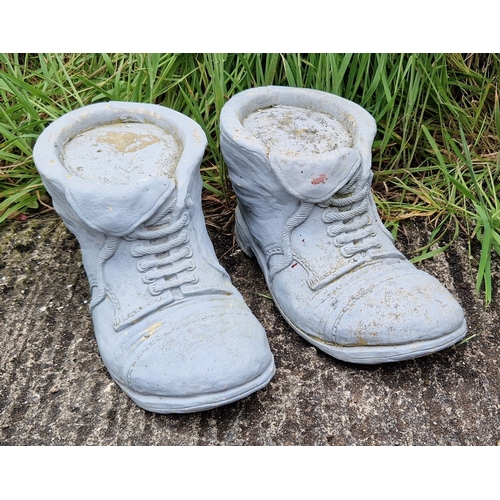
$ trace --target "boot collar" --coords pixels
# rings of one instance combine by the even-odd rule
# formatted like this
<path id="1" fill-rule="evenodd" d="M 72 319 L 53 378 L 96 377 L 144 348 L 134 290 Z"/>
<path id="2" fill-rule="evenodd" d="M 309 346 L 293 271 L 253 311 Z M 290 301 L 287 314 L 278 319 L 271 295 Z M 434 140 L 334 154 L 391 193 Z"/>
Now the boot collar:
<path id="1" fill-rule="evenodd" d="M 66 195 L 68 200 L 77 216 L 88 226 L 107 235 L 117 237 L 126 236 L 136 229 L 139 225 L 150 218 L 167 199 L 172 193 L 176 184 L 168 178 L 149 178 L 134 184 L 120 185 L 107 185 L 72 176 L 66 184 Z"/>
<path id="2" fill-rule="evenodd" d="M 276 154 L 271 150 L 269 157 L 269 161 L 272 169 L 284 188 L 297 199 L 311 203 L 319 203 L 328 199 L 346 185 L 360 167 L 361 157 L 357 151 L 351 148 L 340 148 L 334 151 L 320 155 L 310 155 L 301 157 Z"/>
<path id="3" fill-rule="evenodd" d="M 74 212 L 87 226 L 113 237 L 120 237 L 128 234 L 134 230 L 143 222 L 149 219 L 167 199 L 175 188 L 179 199 L 183 199 L 189 188 L 193 175 L 198 175 L 199 166 L 207 143 L 206 138 L 200 126 L 187 117 L 173 110 L 159 106 L 141 103 L 119 102 L 111 102 L 94 104 L 69 112 L 51 124 L 43 131 L 35 145 L 33 154 L 36 165 L 49 191 L 55 193 L 62 199 L 66 198 Z M 149 123 L 169 131 L 175 135 L 181 144 L 182 153 L 176 168 L 174 179 L 163 177 L 148 178 L 125 184 L 110 184 L 82 178 L 77 175 L 73 175 L 64 167 L 61 155 L 65 144 L 82 131 L 112 123 L 132 123 L 130 122 Z"/>

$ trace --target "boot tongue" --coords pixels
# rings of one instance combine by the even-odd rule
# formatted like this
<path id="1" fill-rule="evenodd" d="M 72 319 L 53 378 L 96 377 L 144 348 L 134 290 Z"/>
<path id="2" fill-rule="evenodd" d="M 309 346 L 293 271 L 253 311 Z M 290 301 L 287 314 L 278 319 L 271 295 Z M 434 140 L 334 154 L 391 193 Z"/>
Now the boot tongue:
<path id="1" fill-rule="evenodd" d="M 129 184 L 115 185 L 101 183 L 73 176 L 68 180 L 67 197 L 71 204 L 74 211 L 83 222 L 92 228 L 111 236 L 125 236 L 133 231 L 143 222 L 150 218 L 165 201 L 175 188 L 175 182 L 167 177 L 152 177 Z"/>
<path id="2" fill-rule="evenodd" d="M 347 184 L 360 167 L 361 159 L 360 154 L 353 148 L 339 148 L 337 150 L 319 155 L 295 156 L 288 155 L 271 150 L 269 154 L 269 160 L 271 167 L 283 186 L 289 193 L 303 201 L 318 203 L 325 201 Z"/>

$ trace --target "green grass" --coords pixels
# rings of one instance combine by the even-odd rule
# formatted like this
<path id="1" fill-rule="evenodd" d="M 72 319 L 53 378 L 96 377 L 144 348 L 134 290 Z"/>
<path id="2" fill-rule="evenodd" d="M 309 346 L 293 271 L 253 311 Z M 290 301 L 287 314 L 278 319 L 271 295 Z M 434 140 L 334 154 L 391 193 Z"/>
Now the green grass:
<path id="1" fill-rule="evenodd" d="M 428 243 L 413 256 L 413 262 L 432 257 L 448 248 L 459 233 L 465 235 L 471 243 L 471 256 L 474 242 L 479 246 L 477 291 L 484 293 L 485 303 L 492 301 L 491 257 L 500 254 L 500 158 L 500 121 L 499 90 L 500 56 L 493 54 L 115 54 L 0 54 L 0 222 L 33 211 L 50 202 L 32 161 L 32 148 L 40 132 L 52 121 L 66 112 L 84 105 L 109 100 L 148 102 L 171 107 L 191 117 L 202 126 L 208 136 L 208 145 L 202 168 L 202 176 L 207 193 L 225 202 L 231 201 L 232 194 L 219 147 L 218 122 L 221 108 L 232 95 L 250 87 L 273 84 L 314 88 L 334 93 L 355 101 L 372 113 L 379 125 L 373 151 L 374 193 L 377 204 L 386 225 L 396 235 L 400 220 L 412 217 L 425 217 L 433 230 Z"/>

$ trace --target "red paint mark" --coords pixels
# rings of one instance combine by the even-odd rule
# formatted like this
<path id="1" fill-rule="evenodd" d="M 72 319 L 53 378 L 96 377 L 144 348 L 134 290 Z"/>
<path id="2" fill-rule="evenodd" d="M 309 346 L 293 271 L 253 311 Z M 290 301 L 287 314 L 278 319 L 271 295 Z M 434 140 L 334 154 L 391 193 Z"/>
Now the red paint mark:
<path id="1" fill-rule="evenodd" d="M 325 174 L 320 174 L 319 176 L 313 179 L 312 178 L 311 184 L 316 185 L 322 183 L 320 184 L 324 184 L 327 179 L 328 179 Z"/>
<path id="2" fill-rule="evenodd" d="M 297 266 L 297 262 L 296 262 L 290 266 L 293 268 L 295 268 Z"/>

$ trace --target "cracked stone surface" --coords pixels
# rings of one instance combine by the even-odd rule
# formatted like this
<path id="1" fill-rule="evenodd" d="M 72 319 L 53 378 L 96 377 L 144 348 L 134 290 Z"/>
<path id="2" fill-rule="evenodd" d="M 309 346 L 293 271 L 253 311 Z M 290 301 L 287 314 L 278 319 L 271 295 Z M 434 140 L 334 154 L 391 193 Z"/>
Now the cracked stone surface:
<path id="1" fill-rule="evenodd" d="M 475 262 L 468 257 L 466 240 L 460 239 L 445 253 L 417 265 L 438 278 L 457 298 L 466 311 L 470 340 L 431 356 L 393 364 L 376 366 L 357 366 L 335 360 L 302 340 L 282 319 L 271 301 L 259 266 L 236 248 L 231 235 L 210 231 L 218 256 L 254 313 L 266 329 L 277 367 L 276 376 L 265 389 L 241 401 L 210 411 L 185 415 L 157 415 L 140 409 L 112 381 L 99 357 L 88 307 L 90 295 L 78 244 L 56 214 L 19 221 L 9 221 L 0 227 L 0 247 L 2 258 L 0 265 L 0 445 L 497 445 L 500 441 L 500 311 L 498 291 L 500 268 L 499 259 L 493 255 L 493 283 L 496 290 L 493 303 L 486 309 L 475 293 Z M 397 245 L 406 254 L 424 244 L 429 233 L 423 223 L 405 222 Z"/>

